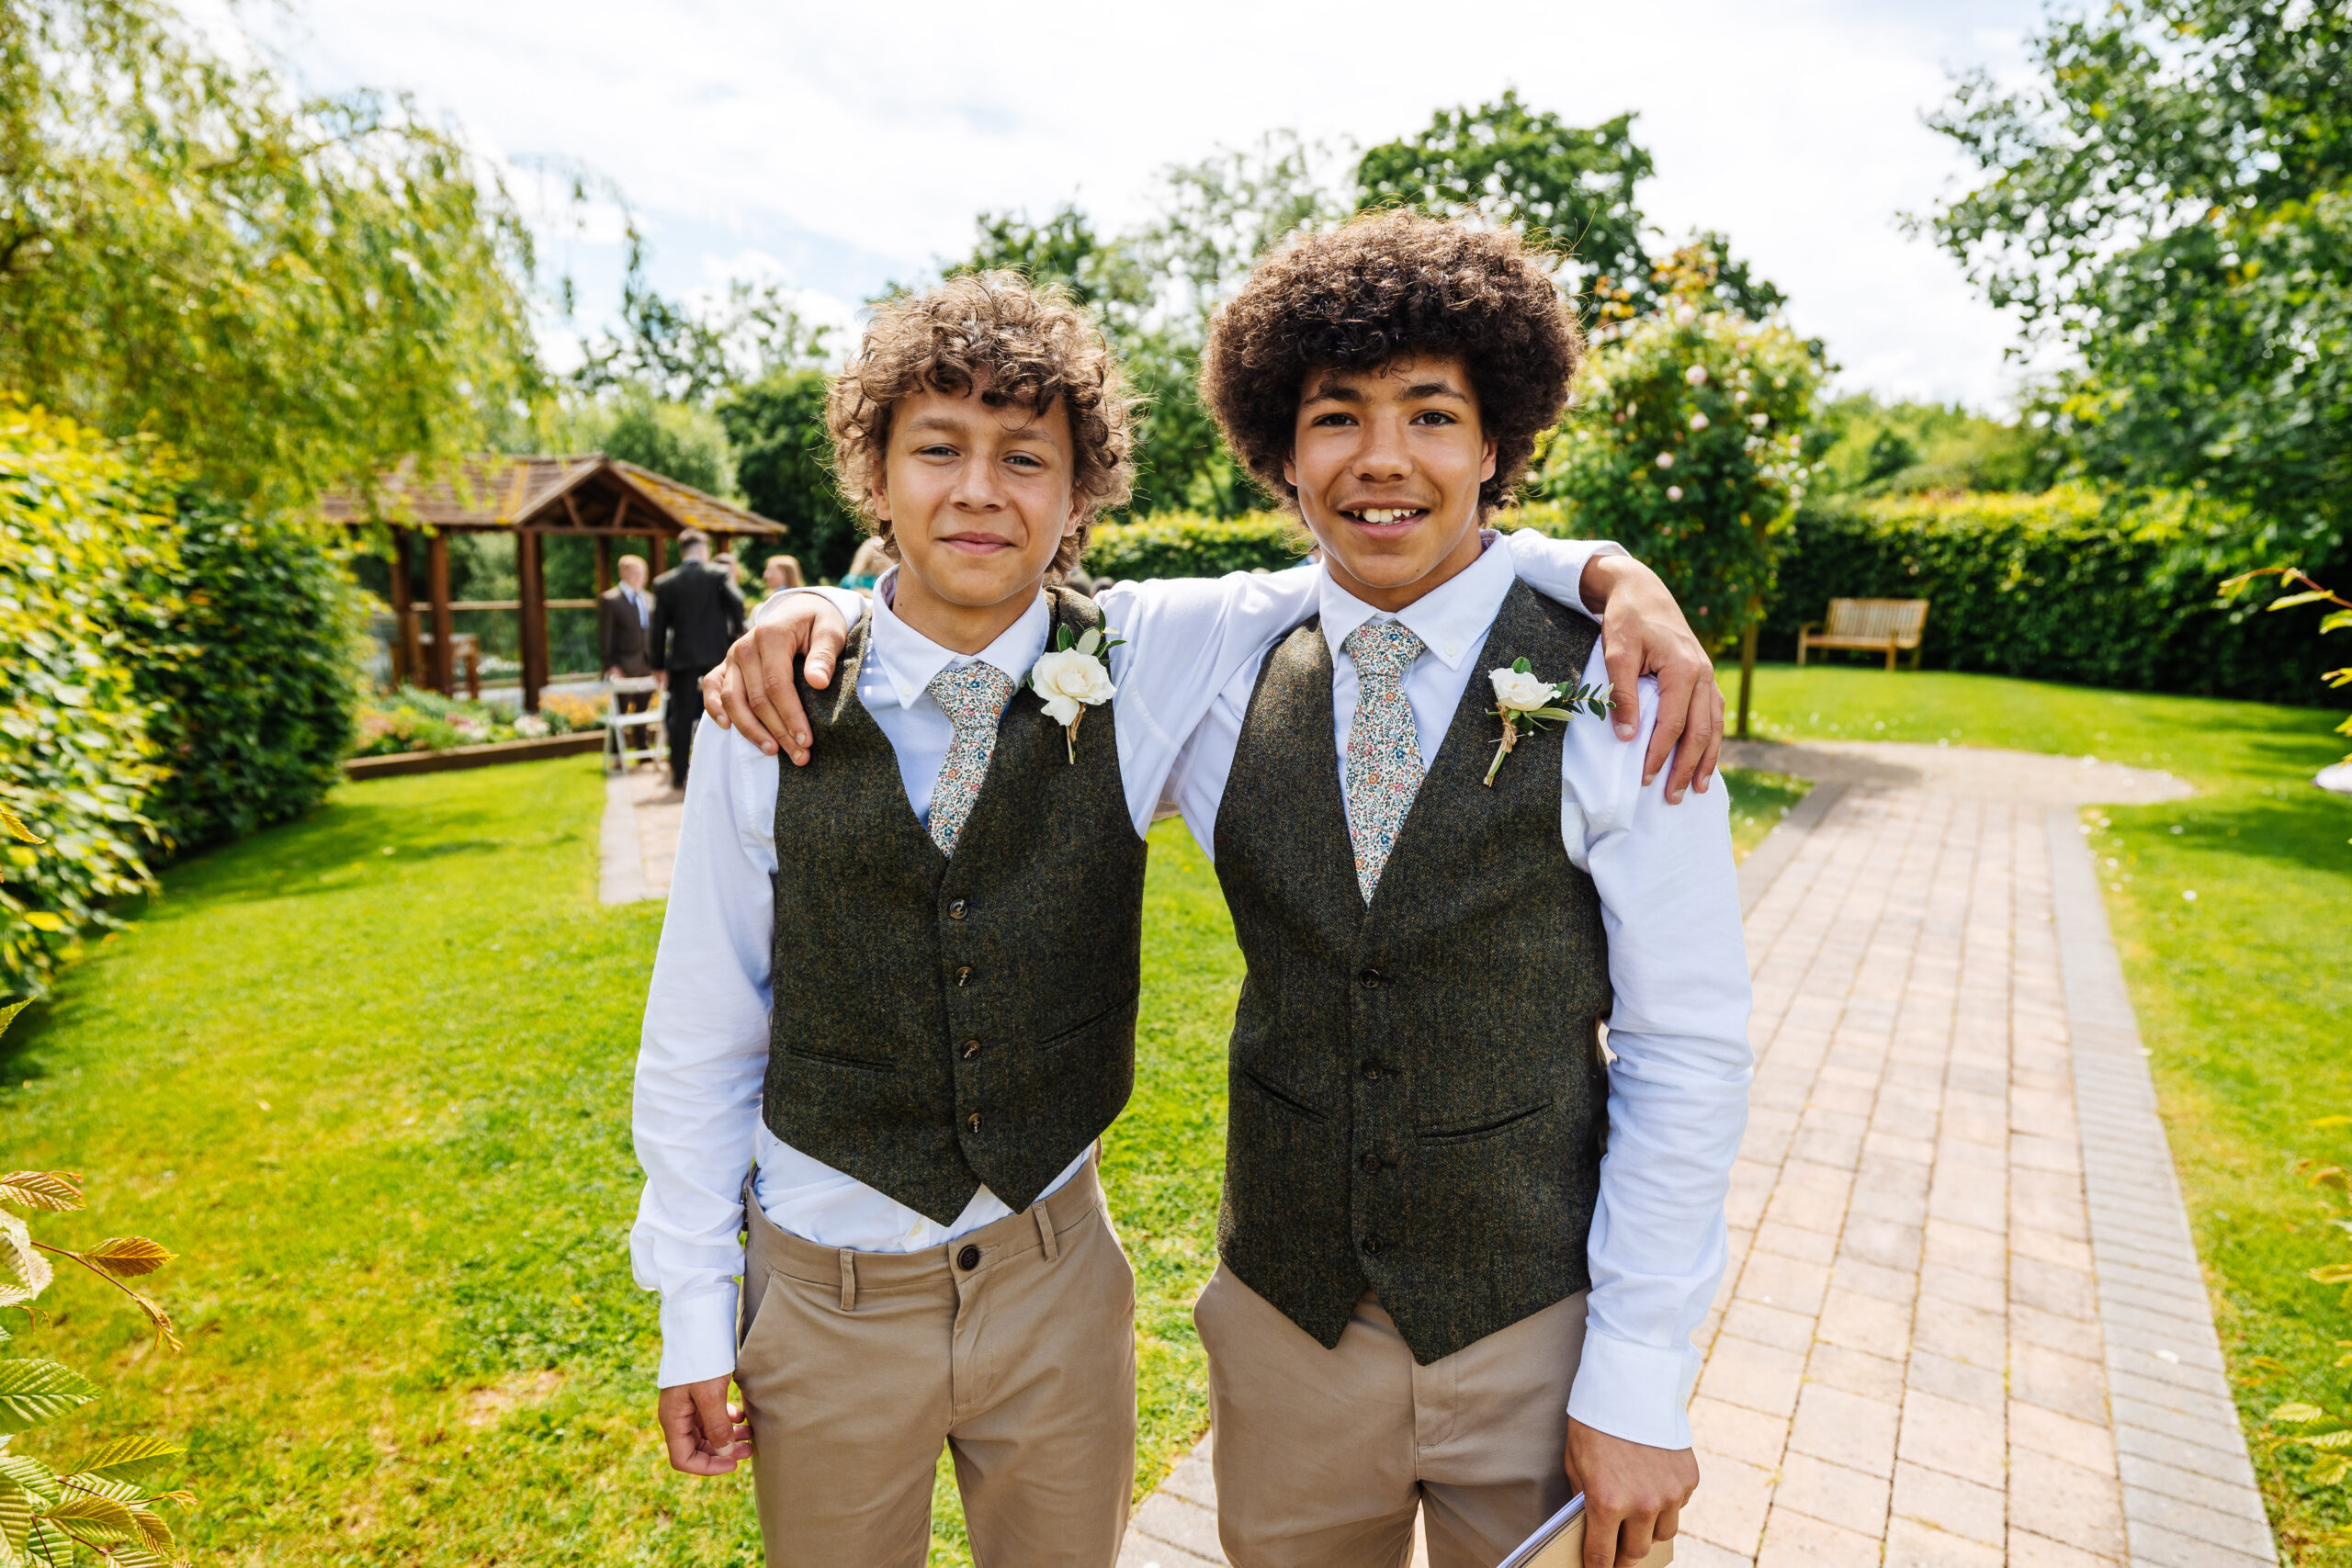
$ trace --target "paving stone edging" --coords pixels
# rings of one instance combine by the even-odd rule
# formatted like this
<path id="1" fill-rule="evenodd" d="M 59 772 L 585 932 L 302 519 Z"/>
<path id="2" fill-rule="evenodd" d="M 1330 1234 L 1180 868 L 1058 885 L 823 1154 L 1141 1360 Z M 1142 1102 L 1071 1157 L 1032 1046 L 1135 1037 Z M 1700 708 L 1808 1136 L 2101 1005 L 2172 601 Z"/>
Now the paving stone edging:
<path id="1" fill-rule="evenodd" d="M 2130 1561 L 2155 1568 L 2235 1568 L 2278 1561 L 2226 1375 L 2206 1289 L 2090 853 L 2075 807 L 2052 807 L 2047 812 L 2053 910 L 2073 1062 L 2086 1194 Z"/>

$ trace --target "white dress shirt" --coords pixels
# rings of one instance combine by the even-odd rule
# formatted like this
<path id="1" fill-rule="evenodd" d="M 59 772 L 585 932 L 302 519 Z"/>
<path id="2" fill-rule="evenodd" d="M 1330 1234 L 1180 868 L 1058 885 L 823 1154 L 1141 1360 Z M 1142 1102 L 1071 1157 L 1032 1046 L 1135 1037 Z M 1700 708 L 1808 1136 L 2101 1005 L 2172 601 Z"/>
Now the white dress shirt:
<path id="1" fill-rule="evenodd" d="M 1607 720 L 1586 716 L 1569 722 L 1562 755 L 1561 834 L 1568 858 L 1592 876 L 1601 902 L 1611 988 L 1607 1146 L 1587 1251 L 1591 1281 L 1586 1337 L 1568 1411 L 1589 1427 L 1666 1450 L 1692 1446 L 1684 1407 L 1702 1364 L 1693 1343 L 1727 1262 L 1724 1200 L 1745 1123 L 1752 1061 L 1747 1034 L 1750 992 L 1724 786 L 1667 805 L 1664 774 L 1645 788 L 1640 771 L 1657 708 L 1655 682 L 1642 681 L 1637 737 L 1621 743 Z M 1359 686 L 1343 642 L 1350 632 L 1375 617 L 1399 620 L 1427 647 L 1403 680 L 1425 766 L 1431 765 L 1469 682 L 1487 681 L 1479 655 L 1514 576 L 1511 557 L 1491 548 L 1471 568 L 1392 617 L 1319 579 L 1320 628 L 1332 651 L 1336 761 L 1345 799 L 1344 758 Z M 1180 758 L 1169 791 L 1204 852 L 1215 858 L 1215 823 L 1263 654 L 1231 677 Z M 1536 671 L 1541 678 L 1606 682 L 1599 644 L 1583 671 Z"/>
<path id="2" fill-rule="evenodd" d="M 756 1168 L 755 1199 L 778 1227 L 826 1247 L 902 1253 L 943 1245 L 1010 1212 L 985 1186 L 946 1227 L 773 1136 L 760 1112 L 770 1032 L 774 828 L 781 759 L 764 755 L 736 733 L 705 724 L 696 737 L 668 905 L 643 1021 L 633 1111 L 635 1147 L 648 1177 L 631 1238 L 633 1274 L 641 1287 L 661 1292 L 663 1348 L 657 1382 L 663 1388 L 720 1376 L 733 1369 L 742 1181 Z M 1322 570 L 1306 565 L 1282 572 L 1116 584 L 1095 601 L 1125 642 L 1112 653 L 1116 753 L 1136 832 L 1147 833 L 1181 751 L 1238 670 L 1254 671 L 1270 645 L 1316 611 Z M 852 621 L 873 607 L 867 654 L 859 670 L 858 696 L 893 747 L 910 807 L 926 822 L 933 789 L 954 731 L 927 686 L 939 670 L 985 660 L 1019 682 L 1044 650 L 1050 618 L 1043 598 L 978 656 L 954 654 L 911 628 L 890 609 L 895 578 L 886 574 L 871 601 L 851 590 L 812 590 Z M 1516 564 L 1532 586 L 1581 610 L 1580 580 L 1590 557 L 1616 546 L 1554 541 L 1523 530 L 1491 558 Z M 1083 1155 L 1055 1179 L 1057 1188 L 1083 1164 Z"/>

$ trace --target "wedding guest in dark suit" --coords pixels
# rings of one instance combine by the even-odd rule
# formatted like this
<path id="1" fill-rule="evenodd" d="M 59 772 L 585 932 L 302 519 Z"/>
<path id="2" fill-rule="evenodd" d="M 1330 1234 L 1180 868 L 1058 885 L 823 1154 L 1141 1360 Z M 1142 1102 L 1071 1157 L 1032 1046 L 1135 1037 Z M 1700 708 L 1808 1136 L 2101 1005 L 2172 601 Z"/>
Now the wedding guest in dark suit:
<path id="1" fill-rule="evenodd" d="M 601 660 L 606 680 L 640 679 L 656 673 L 650 657 L 650 624 L 655 601 L 647 587 L 648 567 L 642 556 L 624 555 L 617 563 L 619 583 L 601 595 L 598 605 L 598 637 Z M 650 705 L 650 693 L 615 693 L 617 713 L 640 712 Z"/>
<path id="2" fill-rule="evenodd" d="M 729 643 L 745 628 L 745 603 L 730 570 L 722 570 L 711 561 L 708 537 L 700 531 L 688 529 L 678 536 L 683 564 L 654 581 L 654 604 L 650 622 L 650 657 L 672 695 L 665 720 L 673 787 L 683 791 L 687 775 L 694 725 L 699 715 L 698 693 L 701 677 L 723 660 Z"/>

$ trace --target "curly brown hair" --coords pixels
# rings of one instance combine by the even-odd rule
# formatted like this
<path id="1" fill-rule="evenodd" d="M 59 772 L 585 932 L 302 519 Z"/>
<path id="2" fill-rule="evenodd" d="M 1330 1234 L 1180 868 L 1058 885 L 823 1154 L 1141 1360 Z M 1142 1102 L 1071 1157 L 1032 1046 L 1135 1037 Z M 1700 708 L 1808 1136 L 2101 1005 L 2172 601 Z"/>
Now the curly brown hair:
<path id="1" fill-rule="evenodd" d="M 1131 490 L 1134 406 L 1112 349 L 1067 294 L 1057 286 L 1036 287 L 1012 271 L 994 271 L 954 276 L 927 290 L 877 305 L 856 355 L 830 386 L 825 414 L 834 445 L 834 471 L 842 497 L 866 522 L 894 560 L 899 557 L 889 523 L 874 514 L 874 493 L 882 479 L 894 412 L 900 401 L 925 389 L 963 394 L 977 387 L 989 407 L 1021 406 L 1041 415 L 1057 404 L 1067 411 L 1075 453 L 1073 486 L 1088 503 L 1077 535 L 1064 539 L 1050 570 L 1056 580 L 1076 567 L 1100 511 L 1125 502 Z"/>
<path id="2" fill-rule="evenodd" d="M 1258 265 L 1237 296 L 1217 310 L 1204 356 L 1201 390 L 1229 443 L 1259 481 L 1290 510 L 1297 507 L 1296 491 L 1282 475 L 1292 451 L 1302 387 L 1316 370 L 1369 370 L 1408 357 L 1428 355 L 1461 358 L 1473 384 L 1485 433 L 1497 445 L 1496 472 L 1478 491 L 1481 515 L 1502 504 L 1522 476 L 1539 436 L 1559 421 L 1584 347 L 1573 316 L 1548 272 L 1518 236 L 1394 209 L 1359 217 L 1335 231 L 1298 235 Z"/>

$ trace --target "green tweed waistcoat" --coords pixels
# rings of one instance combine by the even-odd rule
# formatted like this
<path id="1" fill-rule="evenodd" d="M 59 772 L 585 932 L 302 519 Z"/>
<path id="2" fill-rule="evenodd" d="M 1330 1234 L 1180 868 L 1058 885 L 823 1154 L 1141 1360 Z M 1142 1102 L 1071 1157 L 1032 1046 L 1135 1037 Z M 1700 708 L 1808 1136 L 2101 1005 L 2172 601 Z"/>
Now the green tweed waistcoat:
<path id="1" fill-rule="evenodd" d="M 1216 825 L 1216 865 L 1248 966 L 1229 1051 L 1229 1133 L 1218 1248 L 1234 1273 L 1327 1347 L 1335 1346 L 1364 1291 L 1375 1292 L 1419 1363 L 1435 1361 L 1589 1286 L 1585 1246 L 1597 1194 L 1606 1090 L 1595 1043 L 1610 998 L 1600 905 L 1590 879 L 1566 858 L 1561 830 L 1563 726 L 1523 734 L 1488 789 L 1481 782 L 1501 731 L 1486 671 L 1526 656 L 1544 679 L 1579 680 L 1597 633 L 1589 622 L 1514 583 L 1368 907 L 1360 894 L 1335 748 L 1331 654 L 1317 622 L 1302 626 L 1269 655 L 1252 697 Z"/>
<path id="2" fill-rule="evenodd" d="M 779 756 L 771 1040 L 763 1114 L 775 1135 L 943 1224 L 956 1219 L 982 1183 L 1018 1213 L 1115 1119 L 1131 1093 L 1146 849 L 1129 816 L 1107 703 L 1084 715 L 1071 762 L 1062 729 L 1024 684 L 1005 708 L 989 767 L 951 860 L 911 811 L 892 746 L 855 694 L 871 619 L 851 632 L 832 689 L 798 688 L 815 739 L 806 768 Z M 1054 624 L 1081 632 L 1102 622 L 1089 599 L 1050 589 Z"/>

